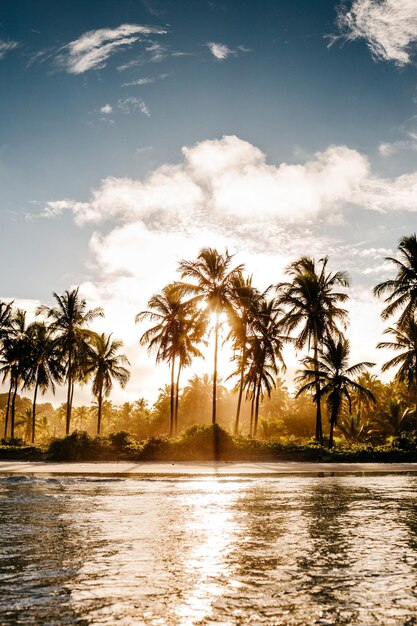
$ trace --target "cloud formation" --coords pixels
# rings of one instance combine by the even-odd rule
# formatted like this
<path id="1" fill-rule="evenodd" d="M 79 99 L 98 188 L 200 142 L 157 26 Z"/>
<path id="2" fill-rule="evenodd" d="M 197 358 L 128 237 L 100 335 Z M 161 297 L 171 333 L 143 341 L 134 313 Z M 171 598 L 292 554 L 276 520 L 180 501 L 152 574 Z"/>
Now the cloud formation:
<path id="1" fill-rule="evenodd" d="M 107 61 L 113 54 L 122 49 L 131 46 L 136 42 L 146 40 L 149 35 L 160 34 L 166 34 L 166 30 L 155 27 L 132 24 L 125 24 L 113 29 L 99 29 L 85 33 L 77 39 L 71 42 L 61 49 L 56 58 L 57 64 L 66 71 L 71 74 L 80 74 L 93 69 L 100 69 L 106 66 Z"/>
<path id="2" fill-rule="evenodd" d="M 346 10 L 345 2 L 339 7 L 337 23 L 343 38 L 352 41 L 360 39 L 365 40 L 374 58 L 393 62 L 399 66 L 403 66 L 411 62 L 417 49 L 417 2 L 413 0 L 353 0 L 350 10 Z"/>
<path id="3" fill-rule="evenodd" d="M 8 52 L 15 49 L 19 47 L 20 45 L 18 42 L 14 41 L 10 41 L 0 40 L 0 60 L 3 59 Z"/>
<path id="4" fill-rule="evenodd" d="M 243 46 L 239 46 L 238 48 L 234 49 L 225 44 L 216 42 L 207 42 L 207 46 L 212 54 L 216 59 L 221 61 L 225 60 L 231 56 L 237 56 L 241 52 L 247 52 L 251 51 Z"/>
<path id="5" fill-rule="evenodd" d="M 138 111 L 149 117 L 151 114 L 149 109 L 145 102 L 141 98 L 133 97 L 126 97 L 128 98 L 119 99 L 117 105 L 119 110 L 123 113 L 127 115 L 134 112 Z"/>

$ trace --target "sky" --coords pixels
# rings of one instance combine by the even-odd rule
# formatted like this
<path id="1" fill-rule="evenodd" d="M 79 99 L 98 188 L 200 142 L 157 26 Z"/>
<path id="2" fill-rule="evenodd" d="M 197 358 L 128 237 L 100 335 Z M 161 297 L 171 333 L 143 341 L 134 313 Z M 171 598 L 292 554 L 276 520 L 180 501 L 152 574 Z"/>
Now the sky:
<path id="1" fill-rule="evenodd" d="M 79 286 L 90 307 L 103 306 L 106 316 L 94 326 L 123 340 L 133 373 L 125 391 L 115 388 L 111 398 L 117 403 L 145 396 L 152 401 L 168 377 L 165 368 L 155 368 L 154 360 L 137 342 L 145 328 L 134 324 L 134 315 L 145 308 L 149 297 L 175 278 L 179 260 L 195 258 L 202 247 L 228 248 L 237 263 L 244 262 L 256 286 L 264 288 L 283 279 L 285 266 L 302 255 L 329 256 L 329 269 L 348 271 L 351 280 L 349 337 L 354 361 L 376 361 L 375 375 L 389 355 L 375 349 L 384 328 L 379 316 L 382 304 L 372 296 L 372 286 L 394 273 L 384 257 L 395 254 L 399 238 L 416 231 L 417 189 L 417 3 L 413 0 L 259 0 L 1 0 L 0 23 L 0 190 L 0 233 L 3 262 L 0 267 L 0 297 L 28 310 L 30 319 L 39 303 L 53 304 L 53 293 Z M 211 371 L 211 350 L 195 367 L 198 373 Z M 289 383 L 298 364 L 293 353 L 287 352 Z M 91 401 L 89 388 L 76 392 L 75 404 Z M 55 402 L 64 401 L 64 392 L 58 391 Z"/>

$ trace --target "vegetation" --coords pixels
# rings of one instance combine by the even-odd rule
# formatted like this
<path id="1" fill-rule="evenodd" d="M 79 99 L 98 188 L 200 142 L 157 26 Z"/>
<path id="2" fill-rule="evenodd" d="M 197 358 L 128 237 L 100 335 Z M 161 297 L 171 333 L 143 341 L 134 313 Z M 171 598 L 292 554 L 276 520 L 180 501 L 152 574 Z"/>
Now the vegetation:
<path id="1" fill-rule="evenodd" d="M 77 289 L 54 295 L 55 307 L 39 306 L 39 318 L 28 325 L 25 312 L 14 307 L 12 302 L 0 302 L 0 373 L 7 392 L 0 394 L 0 427 L 4 435 L 0 454 L 26 454 L 28 450 L 55 458 L 153 458 L 276 458 L 290 453 L 303 458 L 376 458 L 415 453 L 417 437 L 417 245 L 415 233 L 400 240 L 398 258 L 388 257 L 397 274 L 374 288 L 375 295 L 384 298 L 383 320 L 396 316 L 385 332 L 390 338 L 377 344 L 396 353 L 381 370 L 395 369 L 393 381 L 386 383 L 369 373 L 370 361 L 349 365 L 350 344 L 346 334 L 349 279 L 345 273 L 328 271 L 328 260 L 303 257 L 290 264 L 286 271 L 288 278 L 263 292 L 257 289 L 241 264 L 233 266 L 233 256 L 210 248 L 202 249 L 195 260 L 179 262 L 180 280 L 169 284 L 149 299 L 148 308 L 135 316 L 138 323 L 152 322 L 140 335 L 140 343 L 156 354 L 156 360 L 170 365 L 170 384 L 161 388 L 153 407 L 143 398 L 116 407 L 109 397 L 115 380 L 123 387 L 129 380 L 127 357 L 121 353 L 122 343 L 89 327 L 104 311 L 89 308 Z M 214 359 L 212 375 L 192 376 L 180 391 L 181 371 L 202 355 L 201 348 L 213 333 Z M 302 369 L 297 372 L 295 394 L 290 394 L 282 378 L 285 368 L 283 349 L 288 342 L 301 354 Z M 218 355 L 221 333 L 232 349 L 234 389 L 222 385 L 218 370 Z M 73 406 L 75 385 L 90 384 L 95 403 L 91 406 Z M 54 392 L 58 385 L 66 386 L 66 402 L 59 407 L 39 402 L 39 393 Z"/>

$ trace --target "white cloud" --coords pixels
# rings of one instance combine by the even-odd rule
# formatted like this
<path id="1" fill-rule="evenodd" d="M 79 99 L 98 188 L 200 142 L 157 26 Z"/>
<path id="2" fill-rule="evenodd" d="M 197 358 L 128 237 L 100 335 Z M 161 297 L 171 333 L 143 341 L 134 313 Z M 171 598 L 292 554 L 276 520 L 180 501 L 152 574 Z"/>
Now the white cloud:
<path id="1" fill-rule="evenodd" d="M 168 31 L 155 27 L 132 24 L 125 24 L 113 29 L 101 29 L 87 32 L 61 49 L 56 58 L 58 65 L 66 70 L 69 74 L 81 74 L 89 70 L 104 68 L 109 57 L 119 50 L 130 46 L 136 42 L 145 39 L 152 34 L 164 34 Z"/>
<path id="2" fill-rule="evenodd" d="M 142 86 L 155 83 L 157 81 L 161 80 L 165 80 L 169 75 L 168 73 L 164 73 L 157 76 L 151 77 L 144 77 L 125 83 L 122 84 L 122 87 L 138 86 Z"/>
<path id="3" fill-rule="evenodd" d="M 125 114 L 129 114 L 133 112 L 138 111 L 149 117 L 151 114 L 149 109 L 145 102 L 141 98 L 131 97 L 127 97 L 129 98 L 119 99 L 117 104 L 118 108 L 121 112 Z"/>
<path id="4" fill-rule="evenodd" d="M 411 62 L 416 49 L 417 37 L 417 2 L 413 0 L 353 0 L 350 10 L 346 10 L 345 2 L 340 6 L 338 12 L 338 25 L 343 37 L 349 40 L 364 39 L 368 46 L 374 58 L 394 62 L 397 66 L 402 66 Z"/>
<path id="5" fill-rule="evenodd" d="M 216 42 L 207 42 L 207 46 L 214 57 L 218 60 L 225 60 L 231 56 L 237 56 L 241 52 L 250 52 L 251 50 L 243 46 L 238 46 L 238 48 L 234 49 L 225 44 Z"/>
<path id="6" fill-rule="evenodd" d="M 113 111 L 113 109 L 111 105 L 110 104 L 106 104 L 100 108 L 100 112 L 106 115 L 108 115 L 112 113 Z"/>
<path id="7" fill-rule="evenodd" d="M 0 60 L 10 51 L 15 49 L 21 45 L 18 42 L 14 41 L 10 41 L 0 40 Z"/>

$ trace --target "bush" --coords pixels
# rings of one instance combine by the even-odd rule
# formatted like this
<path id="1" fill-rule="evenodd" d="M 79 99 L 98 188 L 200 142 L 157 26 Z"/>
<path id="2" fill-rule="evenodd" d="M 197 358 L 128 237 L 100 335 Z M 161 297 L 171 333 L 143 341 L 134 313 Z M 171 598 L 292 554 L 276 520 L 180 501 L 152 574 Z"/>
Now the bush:
<path id="1" fill-rule="evenodd" d="M 85 431 L 74 431 L 73 433 L 61 439 L 53 439 L 49 446 L 48 451 L 50 459 L 56 461 L 80 461 L 95 460 L 99 455 L 101 444 L 96 440 L 92 439 Z"/>
<path id="2" fill-rule="evenodd" d="M 0 442 L 2 446 L 3 445 L 6 446 L 21 447 L 25 445 L 26 445 L 23 439 L 22 438 L 12 437 L 8 437 L 6 438 L 2 438 Z"/>
<path id="3" fill-rule="evenodd" d="M 132 436 L 129 432 L 125 431 L 121 431 L 114 433 L 110 433 L 108 437 L 111 445 L 115 448 L 120 449 L 124 449 L 130 447 L 134 442 Z"/>

